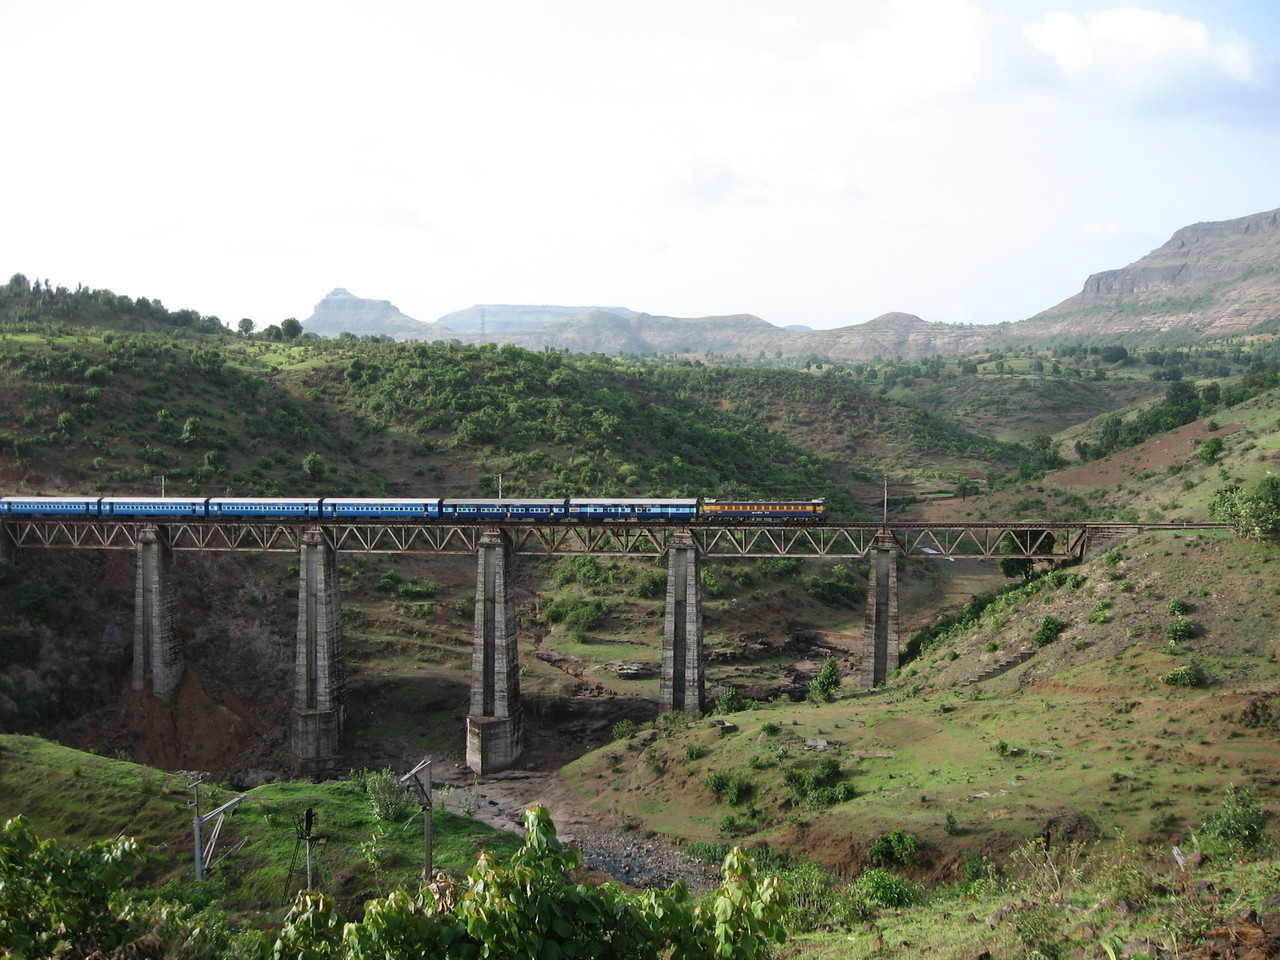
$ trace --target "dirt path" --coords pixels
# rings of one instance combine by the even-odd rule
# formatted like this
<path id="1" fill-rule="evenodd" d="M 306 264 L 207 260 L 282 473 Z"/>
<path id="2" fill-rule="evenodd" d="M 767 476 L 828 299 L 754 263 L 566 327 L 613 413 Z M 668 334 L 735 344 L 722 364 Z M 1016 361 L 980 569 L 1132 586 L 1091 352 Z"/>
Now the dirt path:
<path id="1" fill-rule="evenodd" d="M 561 839 L 576 846 L 586 867 L 635 888 L 664 888 L 680 880 L 695 892 L 716 886 L 719 879 L 715 868 L 684 855 L 675 845 L 656 836 L 644 836 L 591 810 L 557 772 L 511 771 L 486 777 L 473 786 L 470 772 L 459 764 L 441 778 L 460 790 L 448 801 L 450 811 L 463 812 L 467 790 L 475 789 L 473 817 L 499 829 L 521 835 L 522 811 L 537 804 L 548 808 Z"/>

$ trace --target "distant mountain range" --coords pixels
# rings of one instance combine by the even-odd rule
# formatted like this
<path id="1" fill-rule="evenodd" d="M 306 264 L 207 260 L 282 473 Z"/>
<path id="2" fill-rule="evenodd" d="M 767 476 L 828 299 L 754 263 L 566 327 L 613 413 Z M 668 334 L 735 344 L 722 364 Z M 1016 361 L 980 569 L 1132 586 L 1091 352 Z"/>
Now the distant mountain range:
<path id="1" fill-rule="evenodd" d="M 814 330 L 803 325 L 776 326 L 750 314 L 693 318 L 655 316 L 616 306 L 478 305 L 448 314 L 431 324 L 413 320 L 386 300 L 364 300 L 339 287 L 319 302 L 304 328 L 327 337 L 344 332 L 426 340 L 450 339 L 602 353 L 726 354 L 751 357 L 759 354 L 856 360 L 893 356 L 908 358 L 978 352 L 1004 345 L 1064 339 L 1144 340 L 1156 335 L 1182 340 L 1241 333 L 1280 317 L 1280 209 L 1227 221 L 1200 223 L 1179 229 L 1166 244 L 1126 267 L 1090 275 L 1079 293 L 1024 321 L 983 326 L 930 323 L 910 313 L 891 312 L 864 323 L 828 330 Z"/>

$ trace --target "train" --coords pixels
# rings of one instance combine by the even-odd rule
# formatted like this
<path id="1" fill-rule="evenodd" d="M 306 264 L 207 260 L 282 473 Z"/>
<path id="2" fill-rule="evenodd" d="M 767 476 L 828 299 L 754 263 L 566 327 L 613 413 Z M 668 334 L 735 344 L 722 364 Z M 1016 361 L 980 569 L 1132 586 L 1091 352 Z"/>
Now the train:
<path id="1" fill-rule="evenodd" d="M 703 521 L 790 523 L 816 523 L 826 518 L 825 500 L 731 500 L 692 498 L 415 498 L 397 499 L 181 497 L 36 497 L 0 496 L 0 517 L 32 517 L 231 520 L 235 519 L 415 521 L 428 520 L 462 523 L 517 522 L 585 524 L 651 522 L 673 524 Z"/>

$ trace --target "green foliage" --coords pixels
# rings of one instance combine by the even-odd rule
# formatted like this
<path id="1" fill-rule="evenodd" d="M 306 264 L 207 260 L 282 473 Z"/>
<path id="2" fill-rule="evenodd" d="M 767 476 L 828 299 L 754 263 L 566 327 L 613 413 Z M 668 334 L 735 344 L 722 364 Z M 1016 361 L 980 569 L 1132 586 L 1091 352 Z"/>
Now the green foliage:
<path id="1" fill-rule="evenodd" d="M 919 847 L 919 842 L 917 836 L 902 830 L 895 830 L 878 836 L 868 848 L 868 860 L 879 867 L 902 867 L 912 865 Z"/>
<path id="2" fill-rule="evenodd" d="M 804 561 L 798 558 L 778 556 L 761 558 L 757 561 L 757 567 L 761 575 L 783 578 L 789 578 L 797 576 L 803 569 Z"/>
<path id="3" fill-rule="evenodd" d="M 1210 680 L 1200 664 L 1194 662 L 1173 669 L 1161 677 L 1162 682 L 1168 685 L 1192 688 L 1198 688 L 1206 686 Z"/>
<path id="4" fill-rule="evenodd" d="M 543 615 L 549 623 L 563 623 L 571 632 L 581 632 L 596 628 L 604 623 L 609 613 L 609 604 L 604 600 L 584 597 L 578 594 L 568 594 L 555 598 L 543 607 Z"/>
<path id="5" fill-rule="evenodd" d="M 923 900 L 923 892 L 919 886 L 894 873 L 884 869 L 874 868 L 863 871 L 853 884 L 854 891 L 869 903 L 880 907 L 897 908 L 915 905 Z"/>
<path id="6" fill-rule="evenodd" d="M 1267 476 L 1260 480 L 1252 490 L 1246 490 L 1237 484 L 1229 484 L 1216 490 L 1209 507 L 1210 514 L 1214 519 L 1230 524 L 1239 535 L 1259 540 L 1280 540 L 1280 476 Z"/>
<path id="7" fill-rule="evenodd" d="M 696 744 L 687 744 L 684 749 L 684 756 L 685 760 L 691 762 L 703 758 L 707 753 L 706 748 Z"/>
<path id="8" fill-rule="evenodd" d="M 615 740 L 629 739 L 637 733 L 638 728 L 635 722 L 628 718 L 624 718 L 615 722 L 612 728 L 612 735 Z"/>
<path id="9" fill-rule="evenodd" d="M 393 771 L 388 768 L 370 772 L 364 777 L 364 783 L 375 818 L 386 823 L 398 823 L 407 817 L 411 808 L 411 803 L 406 790 Z"/>
<path id="10" fill-rule="evenodd" d="M 945 815 L 943 826 L 944 833 L 949 836 L 960 835 L 961 829 L 958 820 L 953 813 L 949 812 Z"/>
<path id="11" fill-rule="evenodd" d="M 1201 443 L 1198 448 L 1195 455 L 1197 459 L 1208 465 L 1212 465 L 1218 462 L 1225 447 L 1223 439 L 1219 436 L 1214 436 Z"/>
<path id="12" fill-rule="evenodd" d="M 302 458 L 301 464 L 303 473 L 309 480 L 316 481 L 322 479 L 325 475 L 327 469 L 327 465 L 323 458 L 316 452 L 312 451 Z"/>
<path id="13" fill-rule="evenodd" d="M 1178 616 L 1165 627 L 1166 637 L 1171 644 L 1182 643 L 1196 636 L 1200 627 L 1193 621 L 1181 616 Z"/>
<path id="14" fill-rule="evenodd" d="M 1170 600 L 1167 608 L 1168 612 L 1171 616 L 1181 616 L 1192 611 L 1194 608 L 1190 602 L 1183 598 L 1174 598 Z"/>
<path id="15" fill-rule="evenodd" d="M 733 685 L 727 684 L 721 687 L 712 712 L 716 714 L 729 714 L 753 708 L 758 705 L 756 701 L 743 697 Z"/>
<path id="16" fill-rule="evenodd" d="M 850 563 L 842 563 L 833 565 L 830 577 L 804 577 L 803 582 L 806 590 L 812 597 L 825 605 L 838 608 L 855 608 L 865 601 L 867 586 L 857 565 Z"/>
<path id="17" fill-rule="evenodd" d="M 1264 848 L 1267 842 L 1266 831 L 1267 814 L 1260 804 L 1254 787 L 1230 784 L 1218 809 L 1205 818 L 1200 831 L 1203 837 L 1234 855 L 1240 857 L 1258 852 Z"/>
<path id="18" fill-rule="evenodd" d="M 660 599 L 664 597 L 667 585 L 667 574 L 660 570 L 643 570 L 635 579 L 633 586 L 633 591 L 636 596 L 649 599 Z"/>
<path id="19" fill-rule="evenodd" d="M 1056 640 L 1067 628 L 1068 624 L 1051 615 L 1044 617 L 1030 639 L 1038 646 L 1046 646 Z"/>
<path id="20" fill-rule="evenodd" d="M 39 839 L 21 817 L 8 820 L 0 830 L 0 947 L 21 957 L 54 957 L 74 952 L 84 957 L 95 949 L 111 950 L 132 940 L 129 926 L 110 905 L 110 894 L 130 875 L 138 848 L 129 838 L 93 844 L 79 851 L 53 841 Z"/>
<path id="21" fill-rule="evenodd" d="M 768 721 L 761 725 L 761 732 L 767 736 L 774 737 L 780 732 L 781 728 L 778 723 L 772 721 Z"/>
<path id="22" fill-rule="evenodd" d="M 796 802 L 819 808 L 845 802 L 854 798 L 855 792 L 851 784 L 843 780 L 843 774 L 835 758 L 823 757 L 811 765 L 795 765 L 785 771 L 783 777 L 785 785 L 792 791 Z"/>
<path id="23" fill-rule="evenodd" d="M 809 697 L 816 702 L 830 702 L 834 700 L 841 684 L 841 679 L 838 660 L 833 657 L 825 660 L 817 675 L 812 678 L 808 686 Z"/>
<path id="24" fill-rule="evenodd" d="M 706 782 L 708 790 L 718 799 L 737 806 L 749 799 L 754 790 L 753 784 L 747 779 L 722 771 L 715 771 L 708 776 Z"/>

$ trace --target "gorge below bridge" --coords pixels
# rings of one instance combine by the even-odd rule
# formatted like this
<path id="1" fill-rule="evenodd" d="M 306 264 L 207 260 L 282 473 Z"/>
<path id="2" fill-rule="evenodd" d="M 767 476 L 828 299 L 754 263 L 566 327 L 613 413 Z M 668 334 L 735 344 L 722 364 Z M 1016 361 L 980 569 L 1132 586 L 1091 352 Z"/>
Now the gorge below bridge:
<path id="1" fill-rule="evenodd" d="M 796 524 L 691 522 L 674 525 L 643 522 L 576 524 L 507 521 L 472 525 L 435 521 L 354 522 L 311 518 L 294 522 L 184 518 L 172 521 L 11 517 L 0 524 L 0 562 L 14 563 L 30 549 L 132 550 L 136 553 L 132 687 L 171 699 L 184 670 L 183 648 L 174 628 L 174 551 L 240 551 L 292 553 L 299 557 L 298 606 L 290 740 L 298 770 L 312 776 L 331 772 L 337 763 L 344 719 L 341 609 L 336 554 L 475 555 L 477 567 L 469 711 L 466 717 L 466 765 L 480 775 L 514 766 L 524 747 L 511 567 L 522 556 L 667 557 L 667 573 L 660 706 L 663 711 L 701 712 L 706 702 L 700 567 L 707 560 L 770 557 L 870 560 L 863 640 L 852 682 L 865 689 L 882 684 L 899 662 L 897 558 L 1067 561 L 1084 560 L 1140 532 L 1227 529 L 1213 523 L 970 522 L 904 521 Z"/>

